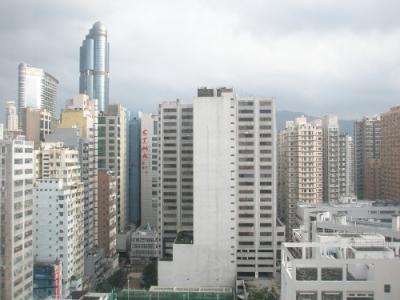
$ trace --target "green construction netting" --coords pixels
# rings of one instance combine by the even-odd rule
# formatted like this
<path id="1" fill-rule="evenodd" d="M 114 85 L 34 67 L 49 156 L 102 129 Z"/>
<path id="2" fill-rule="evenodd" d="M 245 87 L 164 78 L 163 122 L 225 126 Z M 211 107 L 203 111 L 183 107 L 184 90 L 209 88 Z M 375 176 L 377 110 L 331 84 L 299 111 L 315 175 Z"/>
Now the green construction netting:
<path id="1" fill-rule="evenodd" d="M 222 293 L 200 292 L 153 292 L 133 290 L 127 291 L 129 290 L 124 290 L 117 292 L 112 292 L 110 295 L 108 300 L 233 300 L 233 295 L 230 293 Z"/>

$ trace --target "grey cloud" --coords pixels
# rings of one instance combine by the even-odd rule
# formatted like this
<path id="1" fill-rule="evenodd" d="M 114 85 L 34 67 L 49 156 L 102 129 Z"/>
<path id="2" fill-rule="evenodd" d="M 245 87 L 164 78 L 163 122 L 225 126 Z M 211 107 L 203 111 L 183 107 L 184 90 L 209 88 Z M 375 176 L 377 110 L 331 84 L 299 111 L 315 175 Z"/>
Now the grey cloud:
<path id="1" fill-rule="evenodd" d="M 330 1 L 308 0 L 268 1 L 255 0 L 251 1 L 228 0 L 222 1 L 104 1 L 59 1 L 49 0 L 23 1 L 1 0 L 0 6 L 0 108 L 4 107 L 5 99 L 16 99 L 17 75 L 17 63 L 25 62 L 45 69 L 60 80 L 59 107 L 63 105 L 65 99 L 78 93 L 78 79 L 79 47 L 84 36 L 95 21 L 102 20 L 108 28 L 111 47 L 110 93 L 112 101 L 121 103 L 131 110 L 156 111 L 159 101 L 180 98 L 186 102 L 191 101 L 197 86 L 208 85 L 230 85 L 236 87 L 239 93 L 277 97 L 278 108 L 305 112 L 314 115 L 335 112 L 344 117 L 351 118 L 386 110 L 398 102 L 400 70 L 400 20 L 397 15 L 400 8 L 398 1 Z"/>

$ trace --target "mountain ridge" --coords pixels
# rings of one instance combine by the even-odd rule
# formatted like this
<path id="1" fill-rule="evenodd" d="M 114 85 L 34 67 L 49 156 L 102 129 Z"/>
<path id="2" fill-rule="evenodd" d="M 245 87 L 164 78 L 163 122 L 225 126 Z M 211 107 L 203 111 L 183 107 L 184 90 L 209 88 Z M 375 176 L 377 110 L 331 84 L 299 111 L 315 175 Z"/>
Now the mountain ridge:
<path id="1" fill-rule="evenodd" d="M 304 115 L 307 119 L 308 120 L 314 120 L 323 117 L 318 117 L 305 114 L 305 113 L 293 111 L 285 110 L 279 110 L 281 111 L 277 111 L 277 128 L 278 132 L 284 129 L 285 127 L 286 121 L 293 120 L 296 118 Z M 348 133 L 349 135 L 353 136 L 353 125 L 356 120 L 353 120 L 339 119 L 339 128 L 340 132 Z"/>

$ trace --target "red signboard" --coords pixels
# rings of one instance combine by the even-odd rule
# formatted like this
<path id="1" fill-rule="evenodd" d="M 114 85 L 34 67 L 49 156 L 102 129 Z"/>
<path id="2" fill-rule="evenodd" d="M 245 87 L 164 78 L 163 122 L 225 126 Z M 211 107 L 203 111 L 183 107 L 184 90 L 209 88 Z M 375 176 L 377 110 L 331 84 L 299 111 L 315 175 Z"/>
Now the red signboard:
<path id="1" fill-rule="evenodd" d="M 147 164 L 146 163 L 149 158 L 149 152 L 148 133 L 148 129 L 144 129 L 142 130 L 141 143 L 141 160 L 142 170 L 147 170 L 148 168 Z"/>
<path id="2" fill-rule="evenodd" d="M 59 275 L 60 277 L 59 270 L 59 266 L 60 265 L 56 264 L 54 266 L 54 298 L 57 300 L 59 299 Z"/>

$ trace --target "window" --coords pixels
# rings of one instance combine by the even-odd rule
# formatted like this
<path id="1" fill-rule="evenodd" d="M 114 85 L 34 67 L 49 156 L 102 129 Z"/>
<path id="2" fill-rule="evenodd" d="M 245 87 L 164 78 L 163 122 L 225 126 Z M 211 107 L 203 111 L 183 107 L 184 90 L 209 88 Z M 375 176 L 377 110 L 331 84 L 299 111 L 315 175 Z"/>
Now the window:
<path id="1" fill-rule="evenodd" d="M 297 268 L 296 271 L 296 280 L 299 281 L 316 281 L 317 279 L 317 269 L 315 268 Z"/>
<path id="2" fill-rule="evenodd" d="M 391 291 L 391 285 L 389 284 L 385 284 L 384 287 L 384 292 L 386 293 L 390 293 Z"/>
<path id="3" fill-rule="evenodd" d="M 321 271 L 321 280 L 324 281 L 342 281 L 343 279 L 342 269 L 340 268 L 322 268 Z"/>
<path id="4" fill-rule="evenodd" d="M 317 300 L 317 292 L 312 292 L 308 291 L 306 292 L 297 292 L 296 295 L 296 300 Z"/>
<path id="5" fill-rule="evenodd" d="M 342 300 L 342 292 L 330 291 L 328 292 L 322 292 L 322 300 Z"/>
<path id="6" fill-rule="evenodd" d="M 104 127 L 98 127 L 98 137 L 105 137 L 106 133 L 106 128 Z"/>

